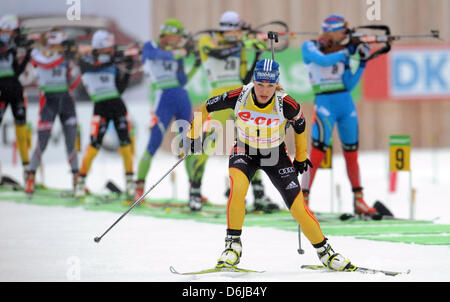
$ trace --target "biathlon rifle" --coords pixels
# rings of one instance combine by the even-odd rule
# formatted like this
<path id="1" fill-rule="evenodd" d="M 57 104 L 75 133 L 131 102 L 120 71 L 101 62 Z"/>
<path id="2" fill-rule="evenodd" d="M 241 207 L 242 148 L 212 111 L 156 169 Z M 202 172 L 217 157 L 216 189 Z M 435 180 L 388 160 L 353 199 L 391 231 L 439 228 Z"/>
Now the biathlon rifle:
<path id="1" fill-rule="evenodd" d="M 392 35 L 389 26 L 385 25 L 361 25 L 363 26 L 358 26 L 351 29 L 347 29 L 348 39 L 348 43 L 327 45 L 320 49 L 325 53 L 332 53 L 343 49 L 347 47 L 351 44 L 355 46 L 355 48 L 360 44 L 366 43 L 369 44 L 382 44 L 383 46 L 371 54 L 366 60 L 370 60 L 375 58 L 380 55 L 387 53 L 391 50 L 391 43 L 398 40 L 408 38 L 434 38 L 439 39 L 439 30 L 431 30 L 429 34 L 416 34 L 396 35 Z M 357 31 L 359 30 L 381 31 L 385 34 L 380 35 L 374 34 L 369 34 L 365 32 Z"/>
<path id="2" fill-rule="evenodd" d="M 266 22 L 254 27 L 246 23 L 242 28 L 244 40 L 251 39 L 249 40 L 256 39 L 264 44 L 270 40 L 267 35 L 267 31 L 271 31 L 279 33 L 279 38 L 286 41 L 280 41 L 275 48 L 275 51 L 280 51 L 288 47 L 289 39 L 286 39 L 286 33 L 289 33 L 289 26 L 283 21 L 277 20 Z M 211 35 L 220 34 L 222 31 L 219 29 L 204 29 L 196 32 L 192 34 L 187 34 L 183 37 L 186 39 L 185 48 L 190 52 L 194 52 L 197 43 L 199 38 L 204 35 Z M 266 48 L 263 50 L 271 50 Z"/>

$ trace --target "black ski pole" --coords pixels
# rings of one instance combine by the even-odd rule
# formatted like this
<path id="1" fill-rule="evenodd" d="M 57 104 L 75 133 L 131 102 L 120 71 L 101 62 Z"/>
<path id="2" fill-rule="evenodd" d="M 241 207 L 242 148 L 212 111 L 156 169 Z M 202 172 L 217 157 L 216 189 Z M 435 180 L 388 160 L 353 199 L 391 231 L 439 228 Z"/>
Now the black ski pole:
<path id="1" fill-rule="evenodd" d="M 304 251 L 301 246 L 301 228 L 299 223 L 298 228 L 298 240 L 299 246 L 298 250 L 297 250 L 300 255 L 305 253 L 304 252 Z"/>
<path id="2" fill-rule="evenodd" d="M 178 164 L 179 164 L 185 159 L 187 155 L 185 155 L 177 161 L 157 182 L 150 188 L 138 199 L 131 205 L 129 209 L 120 216 L 100 237 L 95 237 L 94 240 L 98 244 L 102 238 L 123 218 L 125 216 L 138 204 L 139 204 L 144 197 L 151 191 L 168 175 L 175 169 Z"/>
<path id="3" fill-rule="evenodd" d="M 274 60 L 274 51 L 275 53 L 274 46 L 274 42 L 277 43 L 278 43 L 278 32 L 269 31 L 268 34 L 268 38 L 270 41 L 271 50 L 272 56 L 272 60 Z"/>
<path id="4" fill-rule="evenodd" d="M 278 43 L 278 32 L 269 31 L 268 34 L 268 39 L 270 40 L 271 52 L 272 56 L 272 60 L 276 59 L 274 57 L 275 50 L 274 49 L 274 42 L 277 43 Z M 299 254 L 304 254 L 304 251 L 301 246 L 301 228 L 299 224 L 298 227 L 298 240 L 299 246 L 298 250 L 297 250 Z"/>

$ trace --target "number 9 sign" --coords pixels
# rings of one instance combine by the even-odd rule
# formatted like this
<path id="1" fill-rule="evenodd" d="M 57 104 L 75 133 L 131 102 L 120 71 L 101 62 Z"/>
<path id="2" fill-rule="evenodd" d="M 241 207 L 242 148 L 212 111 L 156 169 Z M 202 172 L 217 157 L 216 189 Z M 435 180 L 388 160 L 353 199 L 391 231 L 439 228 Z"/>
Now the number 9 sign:
<path id="1" fill-rule="evenodd" d="M 410 136 L 402 135 L 391 135 L 390 138 L 390 172 L 397 171 L 410 171 Z"/>

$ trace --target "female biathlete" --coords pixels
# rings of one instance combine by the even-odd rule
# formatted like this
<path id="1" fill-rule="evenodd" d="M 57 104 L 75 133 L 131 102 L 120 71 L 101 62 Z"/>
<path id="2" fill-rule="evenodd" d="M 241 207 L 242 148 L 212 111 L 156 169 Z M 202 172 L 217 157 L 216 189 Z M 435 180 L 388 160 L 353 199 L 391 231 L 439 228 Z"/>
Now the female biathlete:
<path id="1" fill-rule="evenodd" d="M 81 76 L 78 69 L 71 60 L 69 60 L 63 44 L 66 40 L 66 35 L 63 31 L 57 30 L 52 30 L 41 34 L 40 47 L 33 49 L 31 62 L 34 67 L 38 80 L 40 91 L 39 107 L 38 136 L 36 147 L 33 153 L 27 175 L 27 179 L 25 191 L 28 194 L 34 194 L 35 173 L 41 162 L 42 156 L 48 144 L 55 119 L 59 115 L 63 130 L 64 135 L 68 161 L 73 175 L 73 189 L 75 186 L 78 175 L 78 161 L 76 148 L 77 126 L 77 120 L 74 100 L 71 93 L 81 81 Z"/>
<path id="2" fill-rule="evenodd" d="M 309 202 L 309 193 L 312 185 L 316 170 L 325 156 L 327 148 L 331 145 L 332 134 L 335 123 L 337 123 L 339 136 L 341 141 L 349 179 L 354 193 L 354 211 L 358 214 L 374 215 L 377 211 L 365 203 L 363 198 L 358 161 L 358 119 L 357 112 L 350 93 L 360 79 L 370 52 L 368 44 L 361 44 L 357 47 L 351 44 L 345 49 L 331 53 L 327 50 L 342 42 L 347 36 L 347 23 L 341 15 L 330 15 L 324 21 L 322 25 L 323 34 L 318 41 L 305 41 L 302 47 L 302 56 L 307 67 L 312 87 L 315 94 L 315 110 L 312 131 L 312 145 L 310 157 L 313 167 L 302 179 L 302 187 L 304 191 L 305 202 Z M 361 58 L 359 66 L 354 74 L 350 71 L 349 54 L 359 53 Z"/>
<path id="3" fill-rule="evenodd" d="M 129 83 L 130 75 L 130 71 L 133 65 L 133 61 L 131 57 L 127 56 L 123 57 L 115 50 L 115 44 L 114 35 L 105 30 L 101 29 L 95 32 L 91 42 L 93 50 L 90 54 L 83 55 L 78 61 L 82 76 L 82 82 L 86 89 L 90 98 L 94 104 L 93 114 L 91 124 L 90 143 L 83 157 L 75 190 L 75 197 L 84 197 L 86 188 L 85 184 L 87 175 L 90 170 L 93 161 L 99 151 L 109 123 L 112 120 L 119 139 L 119 152 L 122 157 L 125 171 L 126 185 L 126 199 L 131 201 L 134 196 L 132 144 L 130 136 L 130 125 L 126 106 L 121 96 Z M 118 65 L 125 62 L 125 70 L 120 70 Z"/>
<path id="4" fill-rule="evenodd" d="M 135 201 L 144 194 L 145 181 L 154 155 L 162 143 L 163 137 L 167 130 L 172 119 L 191 122 L 192 112 L 191 102 L 188 93 L 184 87 L 188 81 L 188 77 L 184 69 L 183 58 L 187 55 L 187 51 L 183 48 L 179 46 L 184 32 L 183 24 L 178 20 L 173 18 L 169 18 L 163 24 L 160 29 L 159 38 L 157 41 L 150 41 L 144 44 L 142 54 L 143 68 L 146 74 L 150 78 L 151 84 L 151 99 L 153 102 L 153 116 L 149 140 L 146 148 L 139 162 L 137 175 Z M 190 167 L 190 162 L 194 157 L 186 157 L 186 169 Z M 194 68 L 190 74 L 195 72 Z"/>
<path id="5" fill-rule="evenodd" d="M 243 41 L 243 30 L 244 23 L 238 14 L 233 11 L 228 11 L 223 13 L 220 19 L 220 30 L 212 37 L 209 35 L 205 35 L 198 41 L 198 47 L 202 64 L 207 74 L 209 84 L 212 89 L 209 95 L 209 98 L 220 95 L 228 91 L 241 87 L 243 83 L 246 84 L 250 82 L 254 66 L 261 55 L 263 51 L 255 41 Z M 191 184 L 189 205 L 192 210 L 200 210 L 202 206 L 201 193 L 201 185 L 206 163 L 209 156 L 205 153 L 194 156 L 190 163 L 190 169 L 189 176 Z M 271 212 L 279 209 L 278 205 L 274 203 L 265 195 L 260 172 L 257 171 L 251 181 L 253 190 L 254 200 L 254 210 L 262 210 L 266 212 Z M 211 117 L 211 121 L 219 121 L 225 130 L 226 121 L 235 119 L 232 110 L 224 110 L 219 112 L 214 112 Z M 248 64 L 246 51 L 246 47 L 255 49 L 256 53 L 253 64 Z M 219 135 L 211 130 L 207 135 Z M 222 137 L 216 136 L 214 140 L 222 140 Z"/>
<path id="6" fill-rule="evenodd" d="M 24 183 L 26 180 L 26 174 L 29 164 L 29 156 L 28 151 L 29 145 L 27 141 L 26 108 L 26 100 L 24 97 L 24 89 L 18 77 L 25 71 L 31 55 L 31 47 L 27 46 L 25 47 L 19 43 L 20 33 L 19 20 L 16 15 L 5 15 L 0 18 L 0 125 L 8 105 L 10 105 L 14 118 L 17 147 L 23 166 Z M 19 48 L 25 48 L 26 53 L 22 60 L 19 59 L 18 52 Z"/>
<path id="7" fill-rule="evenodd" d="M 227 235 L 225 239 L 225 248 L 218 261 L 217 267 L 234 267 L 239 263 L 242 252 L 241 236 L 245 213 L 245 199 L 250 181 L 258 168 L 265 171 L 276 188 L 277 188 L 295 220 L 300 224 L 305 235 L 316 249 L 321 262 L 325 265 L 335 270 L 343 270 L 350 266 L 350 261 L 341 255 L 334 252 L 324 235 L 317 220 L 304 203 L 302 191 L 297 177 L 299 173 L 305 172 L 311 164 L 307 158 L 306 145 L 305 119 L 302 113 L 301 107 L 294 99 L 284 92 L 279 84 L 279 64 L 272 60 L 265 59 L 257 62 L 253 75 L 253 79 L 251 83 L 208 100 L 199 107 L 201 114 L 196 114 L 185 142 L 185 152 L 192 152 L 196 153 L 201 151 L 201 128 L 209 113 L 227 109 L 234 110 L 236 118 L 237 139 L 229 159 L 230 194 L 227 206 Z M 296 152 L 294 162 L 289 158 L 285 142 L 285 129 L 289 126 L 293 126 L 294 130 Z"/>

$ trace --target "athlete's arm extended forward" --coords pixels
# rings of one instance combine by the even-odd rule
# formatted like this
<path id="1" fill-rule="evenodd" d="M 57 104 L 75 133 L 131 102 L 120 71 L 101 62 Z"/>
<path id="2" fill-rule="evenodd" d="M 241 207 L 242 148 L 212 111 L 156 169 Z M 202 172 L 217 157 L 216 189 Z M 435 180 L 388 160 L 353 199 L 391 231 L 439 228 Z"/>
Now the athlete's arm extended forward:
<path id="1" fill-rule="evenodd" d="M 306 41 L 302 46 L 302 52 L 303 60 L 307 63 L 314 63 L 323 67 L 332 66 L 339 62 L 344 60 L 347 56 L 344 50 L 329 54 L 323 54 L 318 48 L 314 42 L 310 41 Z"/>
<path id="2" fill-rule="evenodd" d="M 208 116 L 211 112 L 223 110 L 228 109 L 234 109 L 237 100 L 243 88 L 238 89 L 229 91 L 223 94 L 209 99 L 200 105 L 196 113 L 194 114 L 194 118 L 191 124 L 191 128 L 187 135 L 192 139 L 197 139 L 200 135 L 202 128 L 203 124 L 206 120 Z"/>

